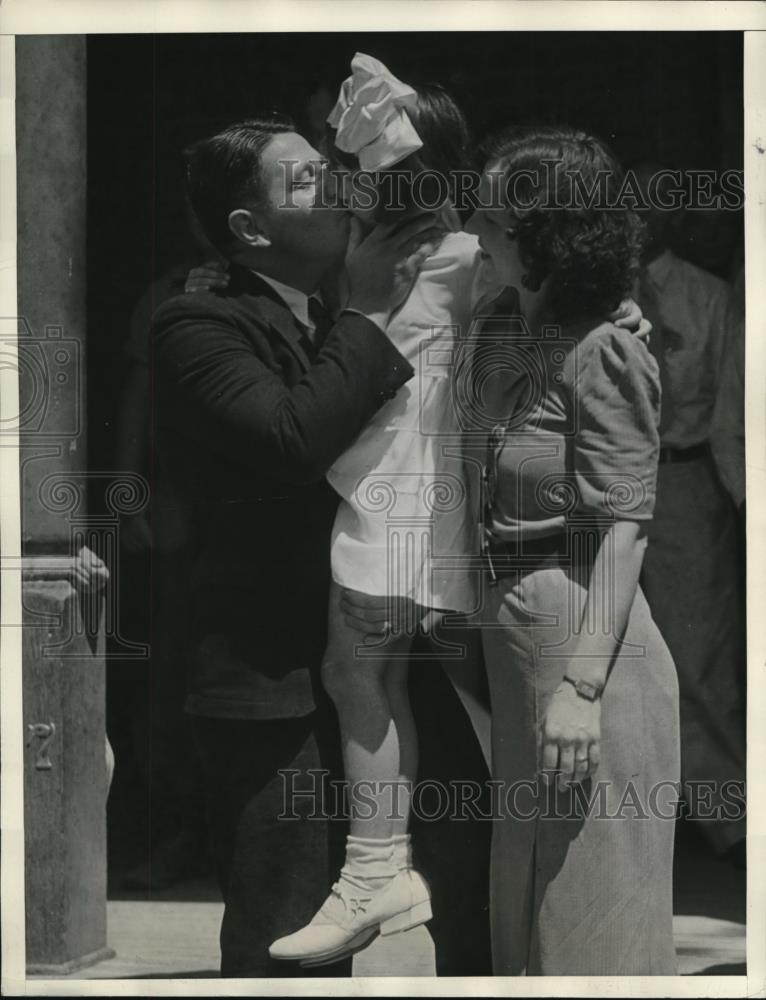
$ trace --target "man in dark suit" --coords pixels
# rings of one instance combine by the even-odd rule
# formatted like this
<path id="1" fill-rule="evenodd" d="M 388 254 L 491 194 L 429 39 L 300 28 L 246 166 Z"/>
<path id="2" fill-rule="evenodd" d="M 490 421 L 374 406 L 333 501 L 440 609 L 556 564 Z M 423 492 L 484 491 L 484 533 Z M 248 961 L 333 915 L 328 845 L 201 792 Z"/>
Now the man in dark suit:
<path id="1" fill-rule="evenodd" d="M 350 284 L 349 306 L 332 322 L 315 293 L 343 265 L 348 236 L 349 214 L 333 206 L 332 182 L 317 152 L 284 121 L 263 120 L 236 125 L 198 144 L 189 154 L 188 175 L 191 202 L 208 238 L 230 262 L 231 281 L 225 290 L 178 297 L 160 306 L 153 323 L 155 426 L 160 458 L 190 523 L 193 660 L 186 708 L 192 715 L 203 764 L 211 838 L 225 905 L 221 940 L 223 976 L 281 976 L 307 972 L 268 959 L 268 944 L 309 921 L 323 901 L 342 858 L 345 829 L 323 817 L 320 769 L 342 778 L 335 717 L 316 681 L 326 638 L 330 536 L 337 499 L 322 477 L 378 408 L 412 376 L 412 369 L 383 332 L 391 311 L 405 299 L 434 234 L 432 218 L 421 217 L 400 228 L 376 229 L 345 262 Z M 349 972 L 348 962 L 319 970 L 336 976 Z"/>

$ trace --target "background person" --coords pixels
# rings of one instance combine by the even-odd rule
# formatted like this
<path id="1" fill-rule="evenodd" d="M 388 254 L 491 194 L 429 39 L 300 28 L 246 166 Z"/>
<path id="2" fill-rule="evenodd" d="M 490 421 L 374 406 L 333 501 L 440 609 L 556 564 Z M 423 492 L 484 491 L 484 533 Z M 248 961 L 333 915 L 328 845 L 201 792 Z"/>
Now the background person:
<path id="1" fill-rule="evenodd" d="M 636 298 L 653 325 L 663 371 L 661 442 L 655 514 L 647 529 L 650 542 L 642 570 L 642 584 L 654 618 L 670 649 L 678 672 L 681 700 L 682 777 L 686 787 L 686 812 L 718 855 L 728 854 L 737 864 L 744 864 L 745 830 L 744 808 L 736 808 L 731 789 L 736 786 L 743 803 L 746 756 L 742 689 L 743 631 L 736 510 L 722 485 L 711 449 L 711 428 L 723 370 L 729 353 L 726 338 L 731 306 L 730 288 L 723 280 L 678 256 L 669 248 L 671 216 L 654 205 L 647 214 L 649 239 L 644 253 Z M 650 178 L 662 168 L 644 163 L 635 172 L 648 196 Z"/>

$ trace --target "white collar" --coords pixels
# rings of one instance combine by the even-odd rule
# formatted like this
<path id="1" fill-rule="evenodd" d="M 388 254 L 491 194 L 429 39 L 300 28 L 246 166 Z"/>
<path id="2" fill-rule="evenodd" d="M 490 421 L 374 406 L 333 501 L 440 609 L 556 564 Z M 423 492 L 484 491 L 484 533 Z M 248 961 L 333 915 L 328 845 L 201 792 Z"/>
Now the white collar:
<path id="1" fill-rule="evenodd" d="M 273 288 L 293 314 L 299 323 L 311 331 L 315 328 L 309 314 L 309 296 L 297 289 L 287 285 L 274 278 L 257 271 L 251 271 Z"/>

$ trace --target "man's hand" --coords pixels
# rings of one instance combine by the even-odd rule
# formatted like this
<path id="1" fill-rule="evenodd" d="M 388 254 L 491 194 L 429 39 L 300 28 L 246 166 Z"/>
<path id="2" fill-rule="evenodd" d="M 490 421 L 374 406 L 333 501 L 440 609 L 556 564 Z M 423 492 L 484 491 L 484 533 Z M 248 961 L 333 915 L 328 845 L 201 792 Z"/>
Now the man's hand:
<path id="1" fill-rule="evenodd" d="M 395 597 L 384 595 L 370 595 L 344 588 L 341 592 L 340 605 L 347 625 L 366 636 L 414 635 L 428 611 L 409 598 Z"/>
<path id="2" fill-rule="evenodd" d="M 187 276 L 184 288 L 185 292 L 190 293 L 228 287 L 230 278 L 225 261 L 213 260 L 192 269 Z"/>
<path id="3" fill-rule="evenodd" d="M 366 315 L 384 328 L 387 324 L 391 315 L 406 299 L 423 262 L 434 250 L 444 230 L 437 225 L 433 214 L 427 213 L 398 225 L 378 225 L 346 258 L 346 268 L 350 291 L 348 307 Z"/>

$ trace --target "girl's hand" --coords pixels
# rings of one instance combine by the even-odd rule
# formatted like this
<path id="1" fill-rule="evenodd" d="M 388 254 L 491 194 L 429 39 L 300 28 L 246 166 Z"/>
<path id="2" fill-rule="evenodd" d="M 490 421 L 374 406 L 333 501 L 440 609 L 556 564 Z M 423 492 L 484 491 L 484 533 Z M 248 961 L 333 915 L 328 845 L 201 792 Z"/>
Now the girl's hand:
<path id="1" fill-rule="evenodd" d="M 219 288 L 225 288 L 229 285 L 230 276 L 227 270 L 228 264 L 219 260 L 213 260 L 190 270 L 184 286 L 185 292 L 190 293 L 213 290 Z"/>
<path id="2" fill-rule="evenodd" d="M 600 760 L 600 732 L 601 704 L 600 700 L 592 702 L 580 696 L 571 684 L 562 682 L 550 699 L 538 733 L 538 742 L 542 771 L 558 772 L 558 786 L 562 790 L 571 782 L 581 782 L 594 776 Z"/>

